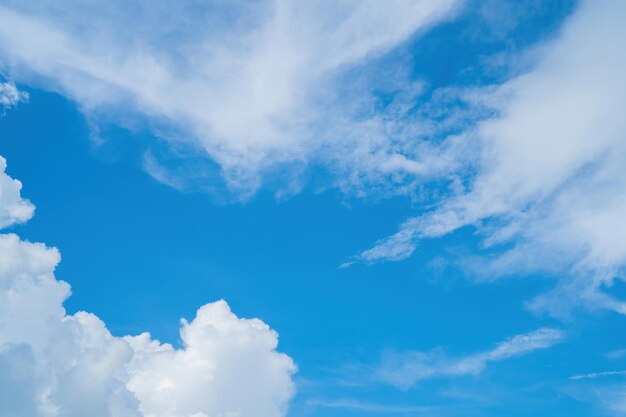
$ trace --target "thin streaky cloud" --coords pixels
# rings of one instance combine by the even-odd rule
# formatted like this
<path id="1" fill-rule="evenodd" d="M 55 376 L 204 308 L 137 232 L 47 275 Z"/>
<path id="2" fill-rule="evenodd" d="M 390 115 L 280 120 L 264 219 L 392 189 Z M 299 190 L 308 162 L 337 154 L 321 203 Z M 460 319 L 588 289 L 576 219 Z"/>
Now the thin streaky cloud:
<path id="1" fill-rule="evenodd" d="M 423 406 L 414 406 L 387 404 L 366 402 L 352 399 L 324 400 L 317 399 L 307 400 L 307 405 L 315 407 L 341 409 L 359 411 L 369 413 L 407 414 L 408 413 L 421 415 L 426 414 L 432 415 L 433 412 L 436 411 L 437 407 Z"/>
<path id="2" fill-rule="evenodd" d="M 427 352 L 389 352 L 384 355 L 382 363 L 374 372 L 374 379 L 405 390 L 412 387 L 422 380 L 445 377 L 453 377 L 479 374 L 491 363 L 525 355 L 537 350 L 549 348 L 561 342 L 565 337 L 565 331 L 551 328 L 543 328 L 530 332 L 512 337 L 498 344 L 491 350 L 456 358 L 448 356 L 442 348 Z"/>
<path id="3" fill-rule="evenodd" d="M 606 371 L 604 372 L 590 373 L 586 374 L 574 375 L 568 379 L 572 380 L 593 379 L 610 376 L 619 376 L 626 375 L 626 371 Z"/>

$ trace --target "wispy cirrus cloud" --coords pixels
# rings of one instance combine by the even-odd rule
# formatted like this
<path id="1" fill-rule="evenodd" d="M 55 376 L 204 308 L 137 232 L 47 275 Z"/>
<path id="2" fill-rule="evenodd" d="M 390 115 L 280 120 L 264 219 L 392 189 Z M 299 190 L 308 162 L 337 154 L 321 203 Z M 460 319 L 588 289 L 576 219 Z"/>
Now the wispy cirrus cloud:
<path id="1" fill-rule="evenodd" d="M 619 376 L 626 375 L 626 371 L 605 371 L 603 372 L 599 372 L 584 374 L 574 375 L 568 379 L 572 380 L 593 379 L 610 376 Z"/>
<path id="2" fill-rule="evenodd" d="M 339 409 L 357 411 L 365 413 L 373 413 L 378 414 L 382 413 L 387 414 L 400 414 L 423 415 L 431 415 L 436 407 L 385 404 L 366 402 L 351 399 L 325 400 L 317 399 L 319 400 L 308 400 L 307 405 L 320 408 Z"/>
<path id="3" fill-rule="evenodd" d="M 622 370 L 615 370 L 611 371 L 604 371 L 573 375 L 569 378 L 570 384 L 565 390 L 578 399 L 581 399 L 600 407 L 603 412 L 616 416 L 622 416 L 626 415 L 626 384 L 623 379 L 626 375 L 626 371 Z"/>
<path id="4" fill-rule="evenodd" d="M 459 173 L 460 185 L 434 204 L 434 209 L 406 221 L 397 233 L 376 243 L 372 248 L 362 252 L 358 258 L 367 262 L 404 259 L 410 256 L 420 241 L 450 234 L 466 226 L 474 227 L 482 241 L 483 254 L 463 259 L 458 264 L 486 281 L 503 276 L 539 272 L 551 273 L 561 277 L 554 292 L 537 298 L 529 305 L 538 310 L 547 310 L 558 315 L 566 314 L 571 306 L 602 307 L 625 313 L 625 303 L 606 292 L 617 277 L 623 277 L 623 269 L 626 265 L 625 224 L 623 218 L 626 211 L 626 175 L 622 168 L 626 163 L 626 122 L 622 113 L 626 103 L 626 85 L 622 75 L 626 70 L 626 56 L 623 49 L 625 4 L 615 0 L 583 1 L 556 38 L 538 45 L 529 56 L 533 63 L 530 70 L 501 85 L 488 87 L 483 102 L 492 108 L 494 114 L 463 130 L 461 135 L 478 150 Z"/>
<path id="5" fill-rule="evenodd" d="M 373 92 L 384 78 L 397 84 L 401 69 L 393 77 L 359 76 L 357 70 L 457 12 L 463 0 L 395 0 L 382 3 L 375 1 L 305 1 L 275 0 L 200 3 L 192 0 L 174 3 L 114 2 L 88 4 L 77 0 L 20 2 L 10 0 L 0 6 L 0 63 L 13 78 L 62 93 L 79 103 L 86 114 L 122 123 L 130 117 L 143 118 L 156 134 L 174 143 L 184 143 L 217 162 L 230 186 L 244 194 L 255 191 L 267 173 L 281 166 L 294 167 L 318 162 L 355 178 L 368 171 L 395 171 L 400 166 L 419 173 L 429 169 L 426 165 L 411 161 L 400 153 L 401 132 L 405 140 L 414 138 L 405 125 L 396 124 L 402 106 L 391 106 L 387 112 L 372 111 Z M 419 92 L 419 83 L 401 82 L 406 99 Z"/>
<path id="6" fill-rule="evenodd" d="M 448 356 L 442 348 L 427 352 L 390 352 L 384 355 L 382 362 L 375 371 L 374 378 L 377 380 L 405 390 L 410 388 L 420 381 L 440 377 L 451 377 L 478 374 L 484 370 L 488 364 L 528 354 L 537 350 L 549 348 L 562 341 L 566 335 L 563 331 L 551 328 L 542 328 L 531 332 L 512 337 L 496 345 L 493 349 L 457 358 Z"/>

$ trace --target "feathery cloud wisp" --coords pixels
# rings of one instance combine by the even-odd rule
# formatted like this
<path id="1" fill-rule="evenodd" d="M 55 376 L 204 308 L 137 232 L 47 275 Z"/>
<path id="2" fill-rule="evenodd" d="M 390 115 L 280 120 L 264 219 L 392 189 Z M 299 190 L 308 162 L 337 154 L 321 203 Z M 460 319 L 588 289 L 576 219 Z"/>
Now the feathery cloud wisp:
<path id="1" fill-rule="evenodd" d="M 120 123 L 131 114 L 148 119 L 155 132 L 174 142 L 183 142 L 203 152 L 218 163 L 230 185 L 244 193 L 258 187 L 265 171 L 284 165 L 290 166 L 316 161 L 354 171 L 364 167 L 353 155 L 355 148 L 383 171 L 398 159 L 388 145 L 397 140 L 390 132 L 394 123 L 370 112 L 372 80 L 361 77 L 359 81 L 344 84 L 346 74 L 394 49 L 412 36 L 447 18 L 457 10 L 462 0 L 392 0 L 381 3 L 377 1 L 303 1 L 281 0 L 214 2 L 199 3 L 192 0 L 156 3 L 116 0 L 105 4 L 87 3 L 75 0 L 22 2 L 9 0 L 0 7 L 0 63 L 13 78 L 59 92 L 76 101 L 92 117 L 103 114 Z M 403 165 L 416 168 L 408 159 Z"/>
<path id="2" fill-rule="evenodd" d="M 489 363 L 502 361 L 507 359 L 524 355 L 539 349 L 546 349 L 562 341 L 565 336 L 564 332 L 556 329 L 548 328 L 543 328 L 532 332 L 515 336 L 500 343 L 491 350 L 474 354 L 459 358 L 450 358 L 441 350 L 436 350 L 429 352 L 417 352 L 389 353 L 384 356 L 382 364 L 376 371 L 376 379 L 402 389 L 409 389 L 421 380 L 438 377 L 470 375 L 481 373 Z"/>
<path id="3" fill-rule="evenodd" d="M 626 105 L 626 84 L 623 80 L 626 64 L 623 42 L 625 35 L 626 4 L 618 0 L 582 1 L 557 38 L 540 45 L 533 56 L 537 60 L 532 70 L 486 92 L 496 116 L 485 119 L 461 135 L 479 149 L 478 156 L 472 163 L 475 168 L 457 173 L 469 179 L 469 184 L 437 202 L 435 210 L 406 221 L 395 235 L 382 240 L 359 256 L 363 261 L 398 260 L 409 257 L 420 240 L 440 237 L 466 226 L 475 226 L 483 240 L 484 247 L 495 250 L 496 255 L 466 259 L 462 265 L 486 279 L 521 273 L 540 272 L 557 273 L 563 277 L 554 293 L 540 297 L 532 303 L 533 307 L 563 315 L 572 304 L 607 308 L 626 313 L 626 305 L 602 290 L 610 286 L 626 265 L 625 221 L 626 202 L 626 120 L 622 113 Z"/>

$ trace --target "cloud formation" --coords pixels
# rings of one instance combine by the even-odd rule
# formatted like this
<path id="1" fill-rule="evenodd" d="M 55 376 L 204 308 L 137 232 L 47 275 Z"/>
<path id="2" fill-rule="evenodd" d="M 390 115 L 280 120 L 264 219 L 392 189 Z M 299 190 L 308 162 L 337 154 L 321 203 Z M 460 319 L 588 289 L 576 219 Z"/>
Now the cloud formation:
<path id="1" fill-rule="evenodd" d="M 0 155 L 0 228 L 4 228 L 17 223 L 22 223 L 30 219 L 34 212 L 34 206 L 27 200 L 22 198 L 20 192 L 22 188 L 21 182 L 8 176 L 5 172 L 7 165 L 6 160 Z"/>
<path id="2" fill-rule="evenodd" d="M 338 400 L 311 400 L 307 404 L 318 408 L 339 409 L 355 411 L 362 413 L 371 413 L 378 414 L 383 413 L 387 415 L 393 414 L 410 415 L 432 415 L 434 407 L 420 406 L 392 405 L 367 402 L 349 399 L 342 399 Z"/>
<path id="3" fill-rule="evenodd" d="M 0 116 L 7 110 L 21 102 L 28 100 L 28 94 L 17 89 L 14 83 L 8 82 L 0 82 Z"/>
<path id="4" fill-rule="evenodd" d="M 137 336 L 115 337 L 97 316 L 84 312 L 68 315 L 62 305 L 70 294 L 70 285 L 55 278 L 54 271 L 60 260 L 59 250 L 41 244 L 24 241 L 14 234 L 0 234 L 0 403 L 1 413 L 15 417 L 278 417 L 285 415 L 288 403 L 294 392 L 292 377 L 296 367 L 289 357 L 276 351 L 278 338 L 276 333 L 259 319 L 242 319 L 235 316 L 223 300 L 200 307 L 193 321 L 182 320 L 180 335 L 183 345 L 179 348 L 153 340 L 147 332 Z M 32 205 L 20 197 L 19 184 L 2 172 L 0 179 L 0 209 L 4 226 L 27 220 L 32 213 Z"/>
<path id="5" fill-rule="evenodd" d="M 569 378 L 570 380 L 593 379 L 609 376 L 619 376 L 626 375 L 626 371 L 605 371 L 603 372 L 599 372 L 584 374 L 575 375 Z"/>
<path id="6" fill-rule="evenodd" d="M 458 358 L 451 358 L 440 349 L 428 352 L 419 352 L 387 353 L 383 358 L 382 364 L 376 371 L 376 379 L 402 389 L 409 389 L 421 380 L 438 377 L 472 375 L 482 372 L 488 364 L 527 354 L 536 350 L 548 348 L 562 341 L 565 335 L 563 331 L 551 328 L 542 328 L 531 332 L 515 336 L 500 343 L 490 350 Z"/>
<path id="7" fill-rule="evenodd" d="M 14 79 L 57 91 L 77 101 L 92 118 L 105 114 L 118 123 L 127 123 L 130 114 L 148 119 L 153 131 L 175 144 L 183 143 L 200 150 L 219 164 L 230 186 L 243 193 L 257 188 L 265 173 L 287 166 L 295 176 L 298 167 L 314 161 L 356 175 L 364 168 L 363 157 L 375 165 L 370 169 L 383 172 L 401 166 L 412 171 L 424 171 L 422 167 L 397 154 L 398 135 L 405 128 L 394 123 L 401 106 L 391 106 L 387 115 L 372 110 L 372 89 L 385 78 L 395 83 L 397 77 L 373 77 L 358 74 L 363 63 L 373 62 L 411 37 L 452 15 L 463 1 L 392 0 L 382 3 L 373 0 L 313 1 L 278 0 L 215 2 L 184 1 L 151 3 L 118 0 L 101 4 L 70 0 L 53 2 L 8 0 L 0 8 L 0 64 Z"/>
<path id="8" fill-rule="evenodd" d="M 553 293 L 536 299 L 532 306 L 561 314 L 572 304 L 607 308 L 626 313 L 626 304 L 602 291 L 610 286 L 626 265 L 625 223 L 626 202 L 626 120 L 622 114 L 626 104 L 626 84 L 623 79 L 626 68 L 623 40 L 625 36 L 626 3 L 617 0 L 582 1 L 556 38 L 537 46 L 529 57 L 534 63 L 529 71 L 499 86 L 489 86 L 484 94 L 495 115 L 462 132 L 463 141 L 472 142 L 479 155 L 464 166 L 474 166 L 457 173 L 461 185 L 452 195 L 437 202 L 435 210 L 405 221 L 398 233 L 379 242 L 360 256 L 363 261 L 399 260 L 411 255 L 420 240 L 444 236 L 466 226 L 473 226 L 482 238 L 483 246 L 491 255 L 464 260 L 463 266 L 486 280 L 518 273 L 547 272 L 567 276 Z"/>
<path id="9" fill-rule="evenodd" d="M 290 193 L 301 186 L 297 176 L 310 164 L 324 165 L 339 189 L 361 196 L 379 193 L 415 196 L 417 184 L 445 184 L 434 210 L 406 221 L 395 235 L 381 240 L 357 257 L 364 262 L 409 258 L 420 240 L 441 237 L 469 225 L 476 228 L 489 255 L 463 260 L 462 266 L 486 279 L 521 273 L 539 272 L 565 275 L 554 292 L 535 299 L 531 306 L 564 315 L 572 304 L 626 312 L 626 304 L 606 291 L 622 273 L 626 260 L 622 214 L 626 209 L 626 176 L 621 168 L 626 162 L 626 127 L 621 111 L 626 101 L 626 88 L 622 78 L 626 65 L 623 49 L 625 6 L 618 0 L 582 1 L 556 38 L 536 46 L 527 56 L 530 70 L 502 84 L 467 88 L 449 86 L 436 91 L 426 109 L 416 109 L 425 86 L 405 73 L 403 64 L 381 65 L 383 56 L 427 29 L 455 15 L 463 1 L 394 0 L 382 6 L 376 1 L 323 2 L 279 0 L 200 3 L 188 0 L 173 5 L 115 1 L 96 5 L 73 0 L 54 2 L 8 0 L 0 8 L 0 57 L 2 70 L 19 81 L 57 91 L 78 102 L 87 115 L 133 126 L 140 119 L 172 146 L 199 150 L 218 165 L 231 188 L 246 197 L 274 175 Z M 208 164 L 189 169 L 177 169 L 160 162 L 158 152 L 147 151 L 143 159 L 145 170 L 158 180 L 183 191 L 206 178 L 216 179 Z M 433 126 L 456 131 L 453 136 L 431 140 Z M 448 117 L 442 122 L 428 121 L 442 104 Z M 14 86 L 5 84 L 6 103 L 16 103 Z M 392 92 L 389 103 L 382 104 L 374 91 Z"/>

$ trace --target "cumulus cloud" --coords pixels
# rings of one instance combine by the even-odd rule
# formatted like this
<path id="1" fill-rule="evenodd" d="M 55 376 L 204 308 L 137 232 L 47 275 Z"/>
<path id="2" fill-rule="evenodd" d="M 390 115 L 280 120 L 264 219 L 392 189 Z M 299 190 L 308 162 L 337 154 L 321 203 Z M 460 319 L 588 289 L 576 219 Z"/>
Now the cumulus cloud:
<path id="1" fill-rule="evenodd" d="M 0 228 L 4 228 L 13 224 L 22 223 L 28 220 L 32 217 L 34 210 L 34 206 L 27 200 L 21 197 L 20 193 L 22 188 L 21 182 L 8 176 L 5 172 L 7 167 L 6 160 L 0 155 Z"/>
<path id="2" fill-rule="evenodd" d="M 623 271 L 626 261 L 625 226 L 626 196 L 626 120 L 622 114 L 626 104 L 626 84 L 622 76 L 626 71 L 626 55 L 624 51 L 626 4 L 618 0 L 582 1 L 556 38 L 537 47 L 530 56 L 535 63 L 531 70 L 499 86 L 486 89 L 495 116 L 485 119 L 461 134 L 464 141 L 472 142 L 479 151 L 479 156 L 467 162 L 473 167 L 457 173 L 467 185 L 457 189 L 451 196 L 438 201 L 435 210 L 406 221 L 398 233 L 379 242 L 360 256 L 364 261 L 397 260 L 409 257 L 420 240 L 440 237 L 466 226 L 474 226 L 483 240 L 483 244 L 493 255 L 464 260 L 464 266 L 486 279 L 518 273 L 543 272 L 567 275 L 554 292 L 538 298 L 531 306 L 560 314 L 565 313 L 570 302 L 591 307 L 603 306 L 626 314 L 626 305 L 604 292 Z"/>
<path id="3" fill-rule="evenodd" d="M 396 115 L 385 116 L 371 110 L 372 84 L 385 77 L 357 77 L 354 73 L 362 64 L 373 61 L 420 32 L 450 16 L 457 10 L 463 0 L 391 0 L 383 3 L 374 0 L 312 1 L 275 0 L 226 2 L 185 0 L 173 3 L 116 0 L 105 4 L 68 0 L 53 2 L 8 0 L 0 8 L 0 61 L 14 79 L 55 90 L 75 100 L 91 116 L 105 114 L 121 123 L 132 113 L 148 119 L 155 132 L 174 142 L 184 142 L 202 151 L 219 163 L 229 184 L 243 191 L 258 188 L 264 172 L 283 165 L 300 165 L 315 161 L 341 168 L 358 176 L 365 157 L 378 171 L 400 166 L 411 171 L 423 171 L 424 167 L 400 157 L 393 148 L 403 127 L 395 125 Z M 391 112 L 401 111 L 399 106 L 392 107 Z"/>
<path id="4" fill-rule="evenodd" d="M 376 379 L 402 389 L 409 389 L 419 381 L 431 378 L 449 376 L 475 375 L 483 371 L 490 362 L 496 362 L 524 355 L 539 349 L 546 349 L 562 341 L 565 335 L 561 330 L 549 328 L 542 328 L 532 332 L 515 336 L 500 343 L 490 350 L 458 358 L 449 357 L 444 351 L 440 349 L 428 352 L 395 352 L 386 354 L 381 365 L 376 371 Z"/>
<path id="5" fill-rule="evenodd" d="M 296 367 L 289 357 L 276 351 L 278 338 L 276 333 L 259 319 L 242 319 L 235 316 L 223 300 L 201 307 L 191 322 L 183 320 L 180 333 L 182 346 L 178 348 L 155 340 L 147 333 L 136 336 L 117 337 L 112 335 L 98 316 L 85 312 L 68 315 L 62 305 L 70 294 L 70 285 L 55 278 L 54 271 L 60 260 L 60 252 L 43 244 L 24 241 L 14 234 L 0 234 L 0 401 L 0 408 L 4 415 L 15 417 L 91 416 L 99 417 L 277 417 L 285 415 L 288 403 L 294 392 L 292 377 Z M 19 199 L 19 184 L 2 173 L 0 180 L 0 196 L 8 196 L 0 200 L 0 213 L 10 213 L 9 221 L 24 221 L 31 215 L 33 206 Z M 25 210 L 13 209 L 14 204 L 25 204 Z"/>

